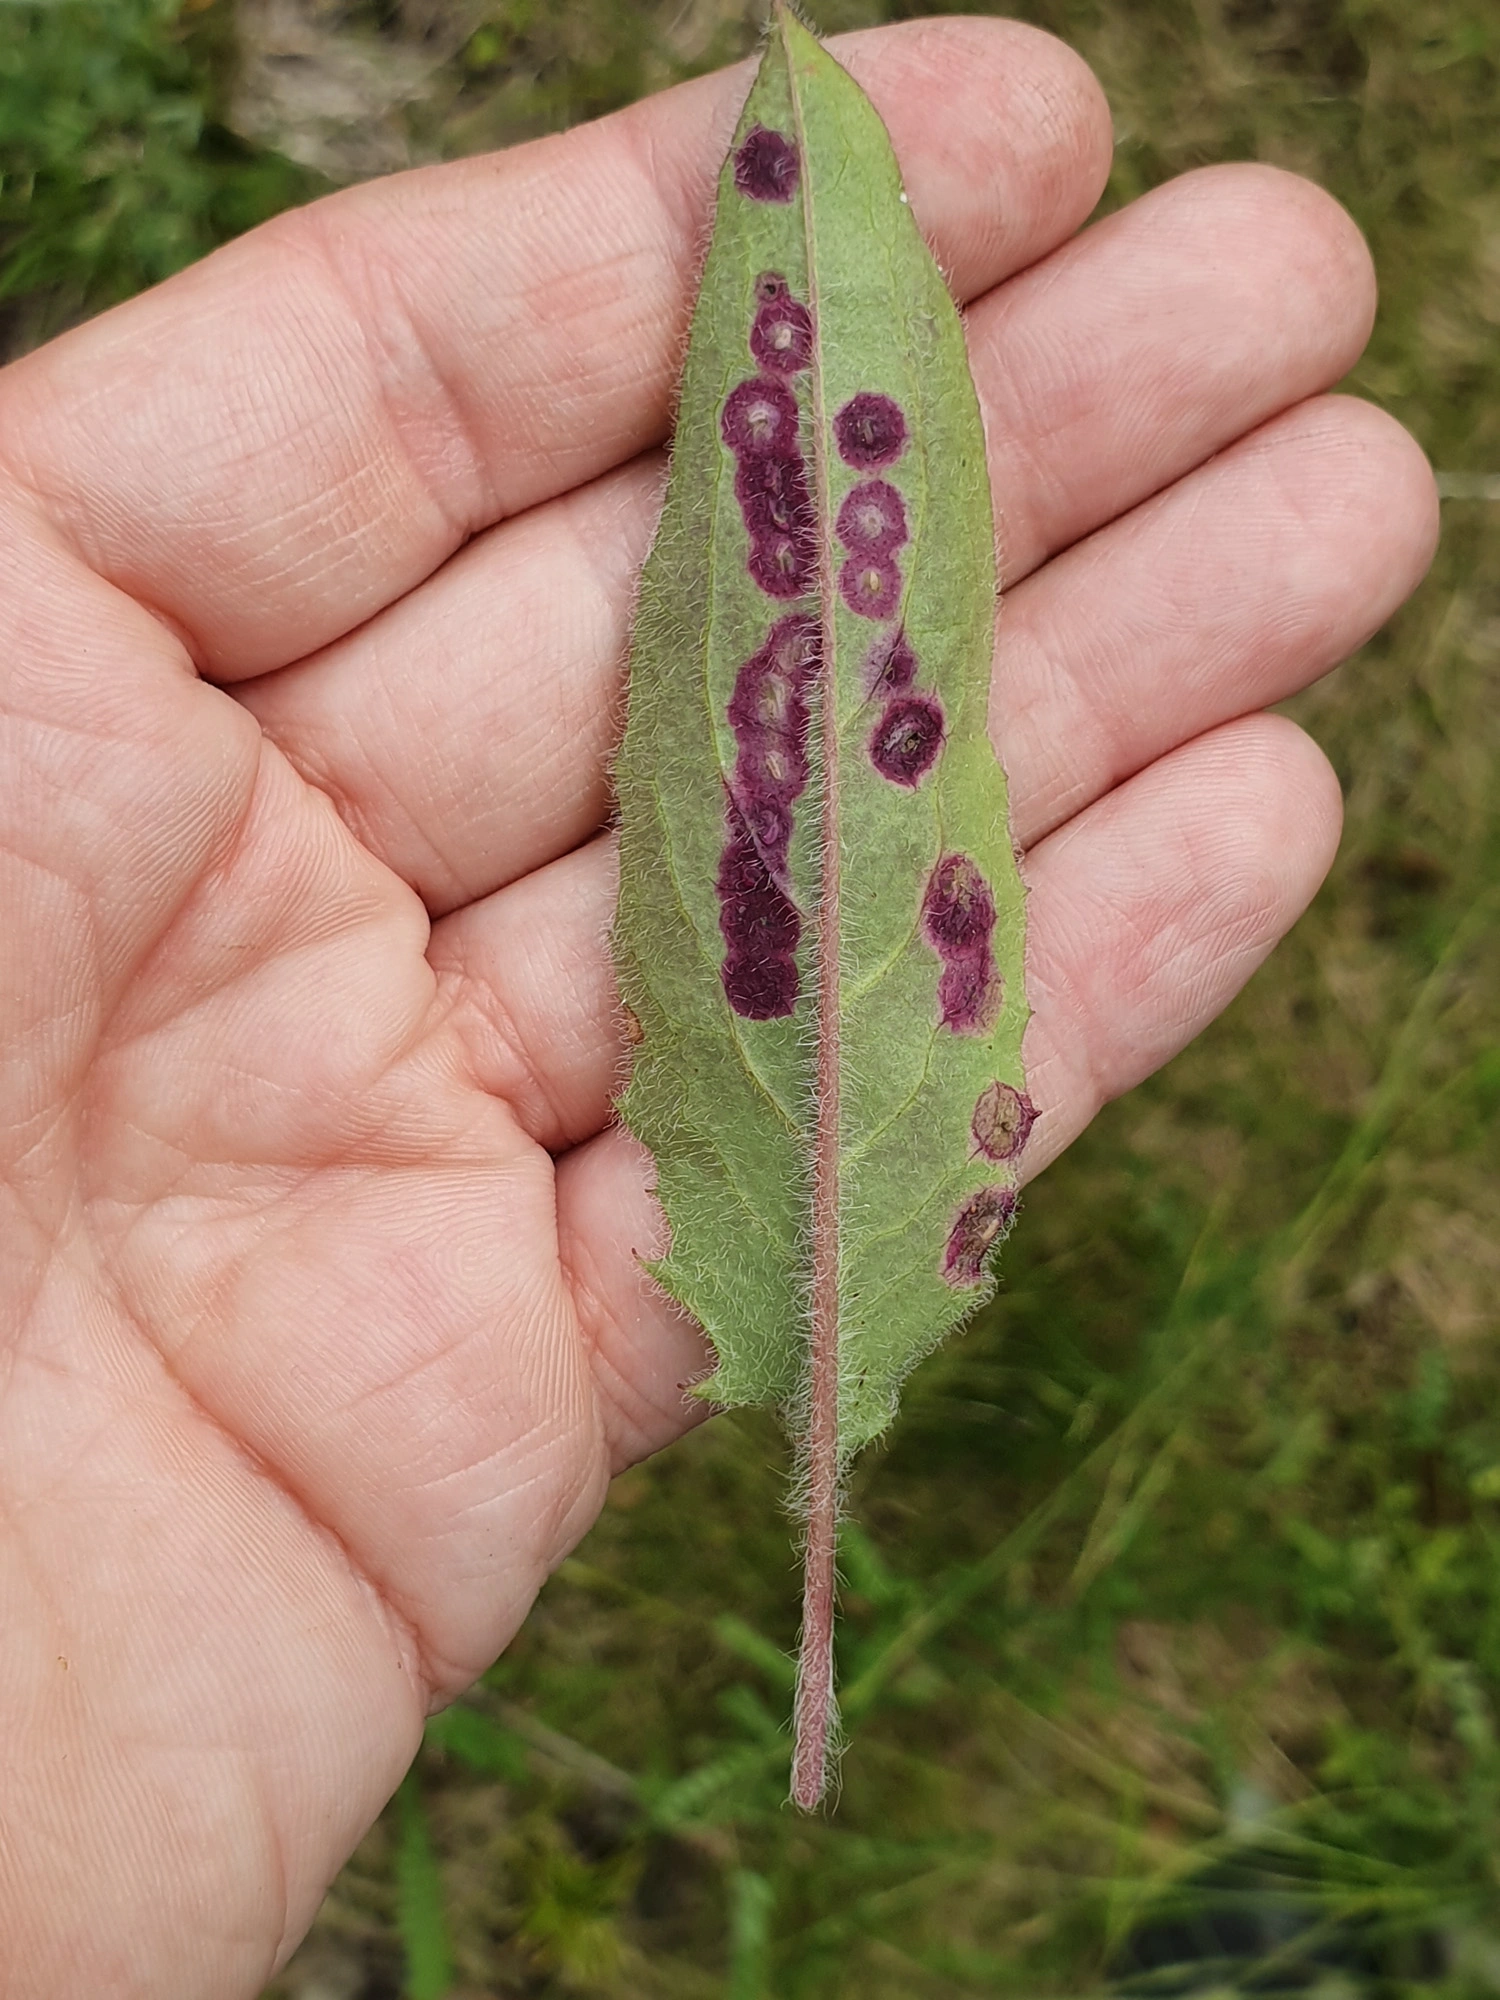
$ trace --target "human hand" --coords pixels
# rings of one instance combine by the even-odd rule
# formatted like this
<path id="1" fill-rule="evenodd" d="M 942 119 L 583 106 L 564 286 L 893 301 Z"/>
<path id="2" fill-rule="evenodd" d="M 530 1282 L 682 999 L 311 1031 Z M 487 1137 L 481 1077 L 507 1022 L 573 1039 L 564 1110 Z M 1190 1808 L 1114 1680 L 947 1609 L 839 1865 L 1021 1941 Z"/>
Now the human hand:
<path id="1" fill-rule="evenodd" d="M 295 1945 L 327 1884 L 412 1757 L 424 1717 L 486 1667 L 598 1508 L 609 1476 L 693 1421 L 680 1385 L 705 1369 L 702 1342 L 639 1271 L 661 1240 L 648 1163 L 608 1118 L 623 1059 L 605 943 L 613 893 L 607 781 L 632 592 L 661 489 L 661 444 L 716 169 L 747 81 L 743 71 L 698 82 L 563 138 L 354 190 L 279 221 L 0 375 L 0 935 L 0 1313 L 0 1988 L 14 2000 L 251 1996 Z M 888 120 L 916 211 L 961 296 L 989 431 L 1006 582 L 994 708 L 1032 888 L 1031 1171 L 1213 1018 L 1307 902 L 1334 851 L 1338 791 L 1322 755 L 1290 724 L 1255 714 L 1334 664 L 1387 616 L 1425 569 L 1436 517 L 1426 463 L 1388 418 L 1321 393 L 1358 355 L 1373 306 L 1368 258 L 1346 217 L 1307 184 L 1252 166 L 1190 175 L 1068 244 L 1105 181 L 1111 127 L 1096 85 L 1061 46 L 1014 23 L 948 20 L 883 31 L 838 47 Z"/>

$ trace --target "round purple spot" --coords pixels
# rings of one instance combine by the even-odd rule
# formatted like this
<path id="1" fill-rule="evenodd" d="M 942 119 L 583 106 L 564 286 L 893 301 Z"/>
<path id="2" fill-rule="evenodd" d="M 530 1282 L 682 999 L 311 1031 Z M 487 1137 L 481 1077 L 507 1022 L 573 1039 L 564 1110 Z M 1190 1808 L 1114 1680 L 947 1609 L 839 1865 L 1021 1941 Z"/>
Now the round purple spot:
<path id="1" fill-rule="evenodd" d="M 801 174 L 797 148 L 781 133 L 756 124 L 735 152 L 734 181 L 741 193 L 757 201 L 787 203 L 793 198 Z"/>
<path id="2" fill-rule="evenodd" d="M 735 488 L 747 531 L 752 538 L 775 532 L 804 538 L 811 550 L 815 545 L 815 520 L 805 469 L 800 457 L 781 457 L 762 452 L 741 456 L 737 462 Z"/>
<path id="3" fill-rule="evenodd" d="M 795 398 L 783 383 L 763 377 L 739 383 L 726 399 L 720 425 L 723 441 L 733 454 L 771 454 L 789 457 L 797 454 L 798 411 Z"/>
<path id="4" fill-rule="evenodd" d="M 950 854 L 941 858 L 931 874 L 924 897 L 922 913 L 924 930 L 930 942 L 945 958 L 981 947 L 987 951 L 996 920 L 995 904 L 989 886 L 973 861 L 964 854 Z"/>
<path id="5" fill-rule="evenodd" d="M 852 488 L 841 505 L 836 524 L 837 536 L 846 549 L 853 555 L 878 561 L 900 549 L 909 539 L 905 508 L 901 494 L 885 480 L 867 480 Z"/>
<path id="6" fill-rule="evenodd" d="M 784 890 L 775 882 L 733 797 L 727 807 L 727 836 L 716 883 L 720 904 L 719 926 L 727 950 L 720 977 L 730 1006 L 743 1017 L 764 1020 L 791 1014 L 797 998 L 798 978 L 794 955 L 802 927 L 798 911 Z"/>
<path id="7" fill-rule="evenodd" d="M 1016 1158 L 1025 1145 L 1038 1115 L 1029 1097 L 1008 1084 L 996 1080 L 988 1085 L 977 1101 L 971 1121 L 971 1130 L 977 1151 L 996 1163 Z"/>
<path id="8" fill-rule="evenodd" d="M 764 303 L 757 312 L 749 337 L 750 350 L 757 363 L 774 374 L 790 375 L 809 367 L 812 355 L 813 321 L 806 305 L 787 296 Z"/>
<path id="9" fill-rule="evenodd" d="M 877 562 L 861 556 L 851 558 L 843 567 L 840 574 L 840 590 L 846 604 L 856 614 L 873 620 L 884 621 L 894 616 L 900 604 L 901 592 L 901 575 L 896 563 L 891 557 Z"/>
<path id="10" fill-rule="evenodd" d="M 807 595 L 813 587 L 816 571 L 815 552 L 805 535 L 771 531 L 753 540 L 747 562 L 748 571 L 759 587 L 772 597 L 785 600 Z"/>
<path id="11" fill-rule="evenodd" d="M 913 789 L 937 759 L 944 739 L 944 714 L 936 698 L 918 694 L 898 697 L 888 704 L 870 742 L 869 753 L 876 771 L 891 782 Z"/>
<path id="12" fill-rule="evenodd" d="M 865 661 L 865 682 L 870 699 L 898 693 L 908 690 L 915 681 L 919 663 L 902 627 L 877 637 Z"/>
<path id="13" fill-rule="evenodd" d="M 799 978 L 795 959 L 788 955 L 763 958 L 730 953 L 724 961 L 720 978 L 732 1009 L 743 1018 L 761 1020 L 784 1018 L 794 1012 L 799 990 Z"/>
<path id="14" fill-rule="evenodd" d="M 942 1277 L 954 1288 L 968 1288 L 982 1281 L 986 1259 L 1005 1236 L 1013 1221 L 1018 1200 L 1013 1188 L 991 1187 L 978 1190 L 962 1204 L 954 1218 L 944 1251 Z"/>
<path id="15" fill-rule="evenodd" d="M 859 470 L 872 470 L 892 464 L 904 451 L 907 441 L 907 425 L 901 409 L 889 396 L 876 392 L 860 392 L 841 408 L 834 420 L 834 432 L 839 451 L 846 463 Z"/>

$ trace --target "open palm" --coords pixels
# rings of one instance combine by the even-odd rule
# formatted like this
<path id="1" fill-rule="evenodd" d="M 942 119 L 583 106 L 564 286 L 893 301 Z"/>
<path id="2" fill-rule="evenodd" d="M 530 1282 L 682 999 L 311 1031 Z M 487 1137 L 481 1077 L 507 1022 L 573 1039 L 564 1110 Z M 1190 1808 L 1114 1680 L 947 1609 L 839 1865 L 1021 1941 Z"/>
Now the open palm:
<path id="1" fill-rule="evenodd" d="M 605 943 L 613 896 L 608 781 L 632 591 L 658 503 L 669 401 L 716 169 L 747 81 L 743 71 L 698 82 L 565 138 L 356 190 L 284 219 L 0 375 L 0 1986 L 13 2000 L 253 1995 L 305 1929 L 326 1883 L 401 1775 L 427 1714 L 488 1665 L 598 1507 L 610 1473 L 683 1430 L 703 1343 L 639 1271 L 661 1240 L 648 1163 L 609 1120 L 623 1059 Z M 1010 23 L 947 20 L 852 39 L 840 50 L 888 119 L 916 211 L 968 311 L 1010 591 L 997 655 L 995 715 L 1033 890 L 1032 1170 L 1211 1019 L 1304 906 L 1331 859 L 1340 809 L 1326 762 L 1290 724 L 1255 713 L 1331 666 L 1389 614 L 1426 566 L 1435 515 L 1425 463 L 1391 421 L 1325 391 L 1362 347 L 1373 299 L 1367 255 L 1346 217 L 1308 185 L 1259 167 L 1190 175 L 1072 241 L 1108 171 L 1110 121 L 1088 72 L 1056 42 Z"/>

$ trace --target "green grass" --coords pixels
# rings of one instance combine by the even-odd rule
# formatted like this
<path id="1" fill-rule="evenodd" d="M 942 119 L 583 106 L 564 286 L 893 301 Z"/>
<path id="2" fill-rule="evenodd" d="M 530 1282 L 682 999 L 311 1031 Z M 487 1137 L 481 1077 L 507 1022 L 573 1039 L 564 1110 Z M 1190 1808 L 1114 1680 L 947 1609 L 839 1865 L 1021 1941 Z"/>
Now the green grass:
<path id="1" fill-rule="evenodd" d="M 1348 795 L 1348 833 L 1332 882 L 1230 1014 L 1161 1076 L 1111 1111 L 1029 1194 L 996 1309 L 916 1376 L 893 1438 L 858 1473 L 841 1664 L 852 1738 L 837 1815 L 805 1823 L 784 1809 L 787 1666 L 797 1599 L 775 1427 L 753 1416 L 720 1421 L 619 1482 L 599 1526 L 548 1589 L 520 1640 L 466 1705 L 435 1722 L 415 1776 L 348 1868 L 275 1996 L 489 1993 L 857 2000 L 1146 1991 L 1128 1941 L 1153 1920 L 1210 1951 L 1209 1913 L 1279 1910 L 1285 1975 L 1324 1993 L 1500 1993 L 1500 1157 L 1500 823 L 1500 506 L 1450 501 L 1437 567 L 1418 598 L 1360 658 L 1291 707 L 1332 755 Z M 1500 472 L 1500 19 L 1491 0 L 1043 0 L 1016 10 L 1066 36 L 1097 65 L 1120 132 L 1110 204 L 1204 160 L 1259 157 L 1309 172 L 1345 200 L 1373 241 L 1385 303 L 1353 386 L 1408 422 L 1444 471 Z M 122 110 L 96 69 L 81 111 L 57 5 L 0 45 L 0 269 L 36 325 L 146 281 L 309 181 L 272 157 L 216 139 L 234 22 L 120 0 Z M 512 3 L 494 6 L 411 123 L 419 147 L 459 151 L 588 115 L 750 45 L 749 8 Z M 928 10 L 830 0 L 814 10 L 827 28 Z M 366 12 L 369 33 L 397 33 L 396 10 Z"/>

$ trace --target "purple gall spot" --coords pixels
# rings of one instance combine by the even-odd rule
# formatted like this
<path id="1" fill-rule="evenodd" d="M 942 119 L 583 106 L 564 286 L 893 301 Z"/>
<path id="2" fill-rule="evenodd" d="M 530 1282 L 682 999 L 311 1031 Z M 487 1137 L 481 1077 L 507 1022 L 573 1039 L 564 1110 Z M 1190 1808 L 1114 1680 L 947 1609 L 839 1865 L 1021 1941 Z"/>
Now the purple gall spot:
<path id="1" fill-rule="evenodd" d="M 963 854 L 944 856 L 931 873 L 922 904 L 923 933 L 944 964 L 937 993 L 940 1024 L 956 1033 L 972 1034 L 986 1031 L 992 1025 L 1001 1001 L 1001 983 L 993 965 L 991 942 L 997 915 L 991 889 L 972 860 Z"/>
<path id="2" fill-rule="evenodd" d="M 726 713 L 738 745 L 732 803 L 738 814 L 721 868 L 721 894 L 745 893 L 752 884 L 729 881 L 732 871 L 743 863 L 743 843 L 735 844 L 742 826 L 763 867 L 773 877 L 784 877 L 792 829 L 791 809 L 808 782 L 809 687 L 820 666 L 821 631 L 816 618 L 798 613 L 775 622 L 761 648 L 739 669 Z"/>
<path id="3" fill-rule="evenodd" d="M 789 805 L 772 796 L 756 797 L 753 793 L 737 788 L 737 800 L 754 844 L 773 872 L 783 868 L 792 830 L 792 817 Z"/>
<path id="4" fill-rule="evenodd" d="M 944 740 L 944 714 L 936 698 L 923 695 L 909 695 L 892 700 L 886 708 L 870 742 L 869 753 L 876 772 L 889 781 L 913 789 L 937 759 Z"/>
<path id="5" fill-rule="evenodd" d="M 863 617 L 882 622 L 893 617 L 899 607 L 901 596 L 901 574 L 893 558 L 875 561 L 862 556 L 853 558 L 844 564 L 840 574 L 840 592 L 850 610 Z"/>
<path id="6" fill-rule="evenodd" d="M 792 199 L 800 178 L 800 163 L 796 148 L 782 133 L 757 125 L 752 128 L 736 151 L 734 159 L 734 181 L 740 192 L 752 199 L 764 202 L 789 203 Z"/>
<path id="7" fill-rule="evenodd" d="M 731 796 L 726 809 L 726 840 L 716 884 L 720 902 L 720 930 L 727 950 L 720 977 L 730 1006 L 743 1017 L 763 1021 L 792 1013 L 798 993 L 798 978 L 794 955 L 801 933 L 801 920 L 795 905 L 773 878 L 737 803 Z"/>
<path id="8" fill-rule="evenodd" d="M 764 650 L 779 672 L 793 677 L 801 690 L 805 691 L 821 670 L 822 631 L 820 621 L 810 614 L 795 614 L 777 621 L 768 635 Z"/>
<path id="9" fill-rule="evenodd" d="M 1006 1162 L 1015 1159 L 1025 1146 L 1038 1114 L 1029 1097 L 1008 1084 L 996 1080 L 988 1085 L 977 1101 L 971 1122 L 971 1130 L 977 1151 L 992 1162 Z"/>
<path id="10" fill-rule="evenodd" d="M 774 374 L 792 375 L 808 367 L 812 358 L 813 322 L 809 309 L 796 299 L 785 297 L 762 304 L 752 325 L 749 340 L 751 353 L 758 365 Z"/>
<path id="11" fill-rule="evenodd" d="M 816 574 L 816 550 L 810 547 L 805 536 L 772 532 L 753 541 L 746 566 L 757 585 L 771 597 L 786 600 L 802 597 L 812 590 Z"/>
<path id="12" fill-rule="evenodd" d="M 899 492 L 884 480 L 863 481 L 850 491 L 841 506 L 836 523 L 836 534 L 846 549 L 853 555 L 879 561 L 900 549 L 909 539 L 904 503 Z"/>
<path id="13" fill-rule="evenodd" d="M 812 559 L 816 542 L 815 518 L 804 465 L 800 457 L 784 457 L 758 453 L 739 458 L 734 486 L 748 535 L 753 539 L 776 532 L 804 540 Z"/>
<path id="14" fill-rule="evenodd" d="M 734 1011 L 743 1018 L 761 1021 L 787 1017 L 794 1013 L 799 991 L 799 977 L 794 957 L 786 956 L 759 959 L 736 954 L 726 956 L 721 975 L 726 997 Z"/>
<path id="15" fill-rule="evenodd" d="M 735 801 L 729 800 L 727 815 L 727 838 L 716 883 L 721 900 L 720 926 L 727 947 L 734 953 L 757 958 L 794 951 L 800 938 L 801 920 L 795 905 L 771 876 Z"/>
<path id="16" fill-rule="evenodd" d="M 987 951 L 966 951 L 944 961 L 944 971 L 938 981 L 939 1024 L 957 1034 L 981 1034 L 993 1027 L 1001 996 L 1001 983 Z"/>
<path id="17" fill-rule="evenodd" d="M 840 454 L 846 463 L 858 470 L 874 470 L 894 463 L 905 449 L 908 434 L 904 415 L 893 399 L 877 392 L 860 392 L 841 408 L 834 420 L 835 438 Z"/>
<path id="18" fill-rule="evenodd" d="M 933 869 L 924 896 L 922 911 L 923 926 L 927 939 L 945 959 L 958 953 L 981 950 L 987 954 L 996 919 L 995 903 L 988 885 L 974 862 L 964 854 L 946 854 Z"/>
<path id="19" fill-rule="evenodd" d="M 775 272 L 764 272 L 757 277 L 755 284 L 755 296 L 758 302 L 765 303 L 772 300 L 785 298 L 790 295 L 790 288 L 784 276 Z"/>
<path id="20" fill-rule="evenodd" d="M 986 1259 L 1004 1238 L 1014 1219 L 1017 1203 L 1015 1191 L 1007 1187 L 991 1187 L 979 1189 L 961 1205 L 952 1224 L 943 1255 L 942 1277 L 953 1288 L 971 1288 L 982 1281 Z"/>
<path id="21" fill-rule="evenodd" d="M 871 699 L 903 692 L 913 686 L 920 663 L 902 628 L 877 637 L 865 661 L 865 679 L 868 693 Z"/>
<path id="22" fill-rule="evenodd" d="M 765 453 L 787 457 L 797 456 L 798 411 L 795 398 L 785 384 L 762 376 L 739 383 L 727 397 L 719 426 L 725 445 L 736 455 Z"/>
<path id="23" fill-rule="evenodd" d="M 731 800 L 727 815 L 727 834 L 716 881 L 716 889 L 722 903 L 736 905 L 759 894 L 769 879 L 769 873 L 735 801 Z"/>
<path id="24" fill-rule="evenodd" d="M 815 619 L 802 613 L 777 620 L 761 649 L 739 669 L 726 714 L 738 737 L 763 731 L 805 740 L 807 725 L 806 690 L 818 667 L 821 636 Z"/>

